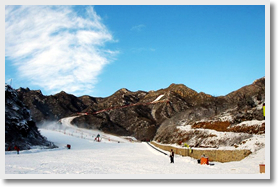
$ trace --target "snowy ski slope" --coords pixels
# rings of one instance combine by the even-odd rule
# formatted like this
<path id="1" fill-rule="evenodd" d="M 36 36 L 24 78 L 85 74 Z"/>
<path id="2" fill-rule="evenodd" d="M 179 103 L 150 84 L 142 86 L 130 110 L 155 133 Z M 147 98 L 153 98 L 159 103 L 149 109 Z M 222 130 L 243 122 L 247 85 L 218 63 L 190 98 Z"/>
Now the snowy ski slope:
<path id="1" fill-rule="evenodd" d="M 70 125 L 71 118 L 62 119 L 62 125 L 58 130 L 49 124 L 48 129 L 40 129 L 41 134 L 60 147 L 56 149 L 43 149 L 36 147 L 31 150 L 21 151 L 18 156 L 15 151 L 5 152 L 5 174 L 89 174 L 87 175 L 82 175 L 92 179 L 92 175 L 96 178 L 104 176 L 98 174 L 108 174 L 103 177 L 115 174 L 124 174 L 119 178 L 132 175 L 132 178 L 171 178 L 175 177 L 182 178 L 193 178 L 197 175 L 202 174 L 218 174 L 208 178 L 218 178 L 220 173 L 222 178 L 254 178 L 263 178 L 267 175 L 259 173 L 259 164 L 264 163 L 265 159 L 265 149 L 263 148 L 243 160 L 239 162 L 222 163 L 214 162 L 214 166 L 206 165 L 199 165 L 196 160 L 189 157 L 183 157 L 175 154 L 175 163 L 171 165 L 169 157 L 155 150 L 145 143 L 132 142 L 124 137 L 119 137 L 107 134 L 94 130 L 81 129 Z M 95 136 L 99 133 L 103 141 L 99 142 L 94 141 Z M 54 175 L 38 175 L 42 178 L 52 178 Z M 31 179 L 34 175 L 19 175 L 23 178 L 27 176 Z M 61 178 L 66 178 L 70 175 L 57 175 Z M 196 178 L 206 178 L 208 175 L 201 175 Z M 253 175 L 233 175 L 231 174 L 255 174 Z M 71 149 L 66 148 L 67 143 L 71 145 Z M 80 175 L 74 175 L 74 178 L 79 178 Z M 5 175 L 11 178 L 13 178 L 13 175 Z M 166 175 L 156 175 L 158 174 L 168 174 Z M 222 174 L 229 174 L 224 176 Z"/>

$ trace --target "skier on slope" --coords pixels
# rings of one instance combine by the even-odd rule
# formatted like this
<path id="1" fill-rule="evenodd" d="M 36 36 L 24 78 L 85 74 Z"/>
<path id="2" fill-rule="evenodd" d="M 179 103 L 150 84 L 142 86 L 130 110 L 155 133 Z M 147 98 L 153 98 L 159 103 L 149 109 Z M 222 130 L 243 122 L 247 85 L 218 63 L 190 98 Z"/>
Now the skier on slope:
<path id="1" fill-rule="evenodd" d="M 95 139 L 95 141 L 96 141 L 100 142 L 99 141 L 100 134 L 98 134 Z"/>

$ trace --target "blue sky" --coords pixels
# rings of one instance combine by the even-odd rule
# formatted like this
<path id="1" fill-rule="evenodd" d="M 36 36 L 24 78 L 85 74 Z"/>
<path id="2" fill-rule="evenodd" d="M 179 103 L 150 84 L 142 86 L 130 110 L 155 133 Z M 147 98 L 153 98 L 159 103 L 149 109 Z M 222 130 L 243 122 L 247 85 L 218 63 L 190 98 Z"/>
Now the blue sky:
<path id="1" fill-rule="evenodd" d="M 183 84 L 198 92 L 203 92 L 216 96 L 225 95 L 246 85 L 250 84 L 255 80 L 265 76 L 265 10 L 264 6 L 229 5 L 225 6 L 201 5 L 193 6 L 189 5 L 147 6 L 96 5 L 95 6 L 5 6 L 5 82 L 12 78 L 12 86 L 16 88 L 21 87 L 33 89 L 40 89 L 46 95 L 54 94 L 63 90 L 78 96 L 87 95 L 98 97 L 107 97 L 123 87 L 133 91 L 142 90 L 146 91 L 155 90 L 168 87 L 171 83 Z"/>

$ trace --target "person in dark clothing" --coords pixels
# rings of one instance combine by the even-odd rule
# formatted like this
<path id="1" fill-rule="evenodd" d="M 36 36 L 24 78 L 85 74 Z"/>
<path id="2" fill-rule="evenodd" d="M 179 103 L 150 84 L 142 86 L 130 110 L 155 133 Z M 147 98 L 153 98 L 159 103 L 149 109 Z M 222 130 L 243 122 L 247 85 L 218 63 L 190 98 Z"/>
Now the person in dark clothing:
<path id="1" fill-rule="evenodd" d="M 15 146 L 14 148 L 17 152 L 17 154 L 19 154 L 19 150 L 20 150 L 18 146 Z"/>
<path id="2" fill-rule="evenodd" d="M 100 142 L 99 137 L 100 139 L 100 134 L 98 134 L 95 139 L 95 141 Z"/>
<path id="3" fill-rule="evenodd" d="M 174 163 L 174 154 L 173 149 L 171 149 L 170 158 L 170 163 Z"/>

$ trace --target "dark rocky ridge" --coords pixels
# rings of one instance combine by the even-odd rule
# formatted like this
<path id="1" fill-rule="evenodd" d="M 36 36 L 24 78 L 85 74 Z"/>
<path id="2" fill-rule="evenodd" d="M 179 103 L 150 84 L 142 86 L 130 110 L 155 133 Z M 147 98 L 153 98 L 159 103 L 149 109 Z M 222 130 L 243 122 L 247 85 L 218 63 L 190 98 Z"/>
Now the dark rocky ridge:
<path id="1" fill-rule="evenodd" d="M 46 140 L 39 132 L 35 122 L 32 120 L 29 109 L 27 109 L 25 105 L 18 99 L 17 92 L 8 85 L 6 85 L 5 88 L 5 149 L 8 150 L 9 146 L 12 151 L 14 146 L 18 146 L 22 150 L 29 149 L 33 146 L 43 146 L 47 148 L 52 148 L 56 147 L 54 144 Z"/>
<path id="2" fill-rule="evenodd" d="M 79 112 L 93 112 L 112 107 L 138 103 L 147 103 L 153 101 L 161 95 L 165 95 L 159 100 L 168 100 L 169 102 L 158 103 L 147 105 L 138 105 L 105 112 L 93 115 L 85 115 L 74 119 L 72 123 L 80 127 L 91 129 L 98 129 L 110 133 L 120 135 L 130 135 L 135 137 L 140 140 L 160 139 L 162 141 L 168 139 L 162 137 L 171 136 L 175 136 L 175 129 L 177 125 L 186 124 L 184 123 L 193 125 L 200 120 L 215 121 L 219 120 L 220 116 L 227 112 L 233 116 L 233 120 L 229 122 L 231 126 L 242 121 L 255 119 L 259 120 L 263 119 L 262 109 L 257 106 L 264 102 L 265 96 L 265 77 L 257 80 L 252 84 L 244 87 L 225 96 L 216 97 L 203 93 L 199 93 L 181 84 L 171 84 L 168 88 L 146 92 L 142 91 L 132 92 L 126 89 L 120 89 L 111 96 L 104 98 L 99 98 L 87 96 L 76 97 L 73 95 L 62 92 L 52 96 L 45 96 L 39 91 L 34 91 L 22 88 L 18 89 L 19 98 L 30 108 L 32 116 L 36 122 L 41 123 L 45 121 L 56 121 L 64 117 L 75 115 Z"/>

